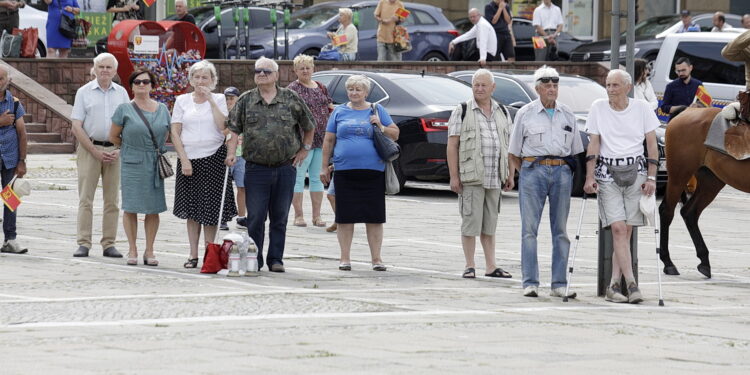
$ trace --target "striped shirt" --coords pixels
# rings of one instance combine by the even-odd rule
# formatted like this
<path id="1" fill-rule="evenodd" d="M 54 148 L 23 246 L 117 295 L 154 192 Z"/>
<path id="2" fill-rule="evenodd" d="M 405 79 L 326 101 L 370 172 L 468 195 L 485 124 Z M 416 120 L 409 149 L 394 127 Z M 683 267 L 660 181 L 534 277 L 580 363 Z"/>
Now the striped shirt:
<path id="1" fill-rule="evenodd" d="M 481 147 L 484 165 L 484 178 L 483 187 L 487 189 L 499 189 L 501 185 L 499 173 L 500 151 L 500 140 L 498 136 L 497 125 L 491 120 L 494 115 L 495 111 L 501 110 L 497 102 L 492 100 L 491 112 L 489 116 L 486 116 L 473 98 L 470 105 L 466 109 L 473 110 L 480 129 Z M 449 120 L 448 136 L 460 136 L 462 123 L 461 116 L 461 107 L 459 106 L 452 114 Z"/>
<path id="2" fill-rule="evenodd" d="M 19 157 L 19 148 L 17 131 L 15 126 L 2 126 L 0 129 L 0 157 L 2 160 L 4 170 L 14 168 L 17 166 Z M 14 103 L 13 96 L 9 90 L 6 90 L 4 100 L 0 104 L 0 113 L 5 113 L 6 111 L 10 113 L 14 112 Z M 15 115 L 16 120 L 23 118 L 25 111 L 23 105 L 19 102 Z"/>

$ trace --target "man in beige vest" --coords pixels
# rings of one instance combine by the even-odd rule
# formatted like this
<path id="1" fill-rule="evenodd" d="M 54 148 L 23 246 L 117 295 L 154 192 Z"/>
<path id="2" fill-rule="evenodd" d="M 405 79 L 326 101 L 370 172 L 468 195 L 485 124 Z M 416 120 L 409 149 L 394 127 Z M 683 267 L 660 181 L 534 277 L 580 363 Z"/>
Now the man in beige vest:
<path id="1" fill-rule="evenodd" d="M 509 117 L 504 107 L 491 98 L 495 85 L 492 73 L 485 69 L 478 69 L 472 79 L 473 99 L 458 106 L 451 115 L 449 122 L 447 153 L 451 190 L 459 195 L 459 207 L 462 220 L 462 245 L 466 261 L 466 268 L 463 274 L 463 278 L 475 278 L 474 255 L 478 235 L 484 251 L 486 266 L 485 276 L 508 278 L 512 275 L 495 265 L 495 234 L 501 199 L 501 186 L 509 177 L 507 156 L 510 127 Z"/>
<path id="2" fill-rule="evenodd" d="M 737 37 L 726 45 L 721 52 L 722 56 L 731 61 L 736 61 L 745 62 L 746 88 L 750 91 L 750 29 Z"/>

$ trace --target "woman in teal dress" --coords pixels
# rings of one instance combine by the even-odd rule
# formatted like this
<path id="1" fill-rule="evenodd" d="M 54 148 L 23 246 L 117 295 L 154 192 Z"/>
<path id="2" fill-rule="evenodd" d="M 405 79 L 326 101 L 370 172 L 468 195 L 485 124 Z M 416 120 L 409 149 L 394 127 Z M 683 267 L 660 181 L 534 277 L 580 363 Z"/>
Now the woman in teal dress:
<path id="1" fill-rule="evenodd" d="M 137 69 L 128 79 L 135 98 L 132 102 L 121 104 L 112 116 L 112 124 L 109 140 L 116 145 L 120 146 L 122 207 L 123 211 L 123 224 L 129 244 L 127 265 L 138 265 L 138 255 L 136 242 L 137 236 L 137 214 L 145 214 L 146 249 L 143 256 L 144 264 L 157 267 L 158 263 L 154 255 L 154 243 L 159 224 L 159 213 L 167 210 L 164 188 L 164 181 L 160 177 L 157 168 L 158 155 L 153 139 L 155 138 L 160 152 L 165 152 L 165 144 L 170 128 L 170 115 L 166 106 L 150 98 L 150 92 L 155 87 L 156 78 L 150 71 Z M 139 114 L 136 105 L 150 125 L 154 138 Z"/>

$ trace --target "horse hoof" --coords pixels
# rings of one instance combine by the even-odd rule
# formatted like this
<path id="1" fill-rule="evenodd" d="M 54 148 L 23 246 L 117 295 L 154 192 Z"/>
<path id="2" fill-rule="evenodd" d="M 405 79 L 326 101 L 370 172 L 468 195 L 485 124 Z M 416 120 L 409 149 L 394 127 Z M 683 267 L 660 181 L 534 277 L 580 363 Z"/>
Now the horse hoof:
<path id="1" fill-rule="evenodd" d="M 697 268 L 699 272 L 705 276 L 707 278 L 711 278 L 711 270 L 710 266 L 700 265 Z"/>
<path id="2" fill-rule="evenodd" d="M 664 273 L 668 275 L 672 275 L 677 276 L 675 275 L 680 275 L 679 271 L 677 269 L 674 265 L 669 265 L 671 266 L 665 266 L 663 270 Z"/>

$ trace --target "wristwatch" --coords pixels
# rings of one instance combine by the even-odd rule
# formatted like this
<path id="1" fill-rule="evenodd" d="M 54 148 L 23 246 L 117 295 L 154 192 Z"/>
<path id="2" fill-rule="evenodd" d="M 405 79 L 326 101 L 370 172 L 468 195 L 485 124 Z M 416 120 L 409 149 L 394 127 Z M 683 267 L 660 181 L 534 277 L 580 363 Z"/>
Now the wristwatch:
<path id="1" fill-rule="evenodd" d="M 647 176 L 647 180 L 654 181 L 656 181 L 656 177 L 654 176 Z"/>
<path id="2" fill-rule="evenodd" d="M 309 151 L 312 149 L 312 145 L 310 144 L 304 144 L 303 146 L 304 150 Z"/>

